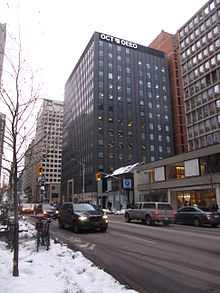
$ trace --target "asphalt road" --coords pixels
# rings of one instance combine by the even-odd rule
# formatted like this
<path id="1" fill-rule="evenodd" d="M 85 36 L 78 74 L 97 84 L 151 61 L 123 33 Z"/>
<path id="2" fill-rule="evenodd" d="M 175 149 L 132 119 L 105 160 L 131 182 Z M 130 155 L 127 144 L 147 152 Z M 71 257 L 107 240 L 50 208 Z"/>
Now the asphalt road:
<path id="1" fill-rule="evenodd" d="M 220 227 L 216 228 L 206 227 L 194 227 L 174 224 L 167 227 L 161 225 L 153 226 L 149 226 L 139 223 L 125 223 L 123 215 L 111 215 L 109 227 L 106 233 L 96 232 L 84 232 L 80 234 L 75 234 L 69 229 L 59 230 L 57 221 L 52 224 L 51 228 L 52 236 L 65 243 L 74 250 L 79 250 L 96 265 L 102 268 L 128 287 L 144 293 L 153 292 L 174 292 L 183 293 L 220 292 Z"/>

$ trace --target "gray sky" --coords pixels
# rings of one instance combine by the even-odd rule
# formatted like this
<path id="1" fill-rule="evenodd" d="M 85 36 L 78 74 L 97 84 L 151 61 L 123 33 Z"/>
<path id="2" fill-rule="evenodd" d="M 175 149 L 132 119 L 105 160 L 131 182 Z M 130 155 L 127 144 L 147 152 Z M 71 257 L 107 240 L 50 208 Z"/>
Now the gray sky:
<path id="1" fill-rule="evenodd" d="M 155 1 L 143 0 L 113 0 L 109 1 L 101 0 L 36 0 L 19 0 L 19 9 L 16 8 L 17 0 L 1 0 L 0 23 L 7 23 L 8 29 L 11 33 L 15 31 L 17 24 L 16 20 L 18 11 L 21 27 L 22 43 L 25 48 L 28 60 L 31 67 L 36 73 L 36 75 L 43 89 L 42 94 L 44 98 L 63 100 L 64 85 L 74 67 L 94 32 L 97 31 L 135 42 L 146 46 L 160 33 L 162 29 L 173 34 L 208 1 L 201 0 L 187 0 L 183 1 L 173 0 L 159 0 Z"/>

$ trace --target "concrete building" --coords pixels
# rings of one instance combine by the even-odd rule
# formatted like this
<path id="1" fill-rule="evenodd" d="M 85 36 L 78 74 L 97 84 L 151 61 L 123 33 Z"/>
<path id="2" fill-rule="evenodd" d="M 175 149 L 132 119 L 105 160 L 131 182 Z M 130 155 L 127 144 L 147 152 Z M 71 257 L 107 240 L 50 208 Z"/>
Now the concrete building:
<path id="1" fill-rule="evenodd" d="M 135 187 L 134 191 L 135 195 L 135 201 L 169 201 L 175 209 L 177 209 L 185 205 L 190 205 L 197 204 L 201 206 L 211 207 L 216 200 L 220 207 L 220 150 L 219 145 L 214 145 L 208 147 L 193 151 L 180 155 L 143 165 L 138 167 L 135 176 L 134 174 Z"/>
<path id="2" fill-rule="evenodd" d="M 220 79 L 220 30 L 219 26 L 220 20 L 220 4 L 218 0 L 210 0 L 181 27 L 174 36 L 163 31 L 155 39 L 150 45 L 151 47 L 165 51 L 168 55 L 170 83 L 172 102 L 172 114 L 174 134 L 175 153 L 179 154 L 186 151 L 190 151 L 205 147 L 214 144 L 220 143 Z M 187 149 L 185 144 L 187 138 Z"/>
<path id="3" fill-rule="evenodd" d="M 27 151 L 26 152 L 24 165 L 23 178 L 23 189 L 28 198 L 28 202 L 36 202 L 37 200 L 35 195 L 36 183 L 36 179 L 37 175 L 36 173 L 37 157 L 37 153 L 35 157 L 35 147 L 34 149 L 35 144 L 35 140 L 33 140 L 28 147 Z"/>
<path id="4" fill-rule="evenodd" d="M 6 37 L 6 24 L 1 24 L 0 22 L 0 85 L 1 87 L 1 82 L 3 67 L 3 63 L 5 47 Z"/>
<path id="5" fill-rule="evenodd" d="M 26 172 L 24 172 L 24 189 L 28 196 L 34 202 L 47 201 L 51 202 L 62 201 L 60 190 L 61 174 L 62 146 L 63 115 L 63 101 L 57 101 L 44 99 L 38 116 L 36 131 L 36 136 L 30 145 L 27 154 L 25 162 L 26 166 Z"/>
<path id="6" fill-rule="evenodd" d="M 220 4 L 219 0 L 210 0 L 177 31 L 179 43 L 181 69 L 182 73 L 185 109 L 187 133 L 188 150 L 191 151 L 211 145 L 220 143 L 220 56 Z"/>
<path id="7" fill-rule="evenodd" d="M 170 156 L 174 154 L 173 145 L 173 134 L 171 116 L 171 105 L 168 75 L 168 66 L 166 53 L 102 33 L 95 32 L 88 44 L 66 83 L 65 88 L 64 114 L 63 150 L 62 173 L 62 192 L 70 201 L 75 194 L 85 196 L 84 200 L 97 196 L 96 172 L 110 173 L 120 167 L 139 162 L 150 162 Z"/>

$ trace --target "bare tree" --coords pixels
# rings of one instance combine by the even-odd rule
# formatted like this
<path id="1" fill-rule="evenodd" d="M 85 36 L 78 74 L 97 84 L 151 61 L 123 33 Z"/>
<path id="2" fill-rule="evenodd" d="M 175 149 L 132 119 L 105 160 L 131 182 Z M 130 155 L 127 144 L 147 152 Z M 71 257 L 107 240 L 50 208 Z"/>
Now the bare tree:
<path id="1" fill-rule="evenodd" d="M 6 121 L 4 143 L 3 168 L 8 172 L 11 179 L 14 205 L 14 222 L 15 226 L 14 241 L 13 275 L 14 276 L 19 276 L 18 263 L 18 257 L 19 245 L 18 241 L 19 237 L 18 210 L 18 198 L 17 193 L 18 177 L 18 173 L 23 167 L 23 162 L 25 154 L 25 148 L 27 141 L 33 137 L 35 130 L 34 125 L 36 120 L 32 117 L 38 101 L 40 88 L 34 86 L 34 75 L 23 55 L 22 45 L 19 28 L 19 34 L 17 38 L 13 38 L 8 32 L 7 35 L 6 42 L 13 42 L 13 50 L 8 52 L 1 52 L 4 56 L 4 66 L 1 86 L 0 87 L 0 105 L 6 115 Z"/>

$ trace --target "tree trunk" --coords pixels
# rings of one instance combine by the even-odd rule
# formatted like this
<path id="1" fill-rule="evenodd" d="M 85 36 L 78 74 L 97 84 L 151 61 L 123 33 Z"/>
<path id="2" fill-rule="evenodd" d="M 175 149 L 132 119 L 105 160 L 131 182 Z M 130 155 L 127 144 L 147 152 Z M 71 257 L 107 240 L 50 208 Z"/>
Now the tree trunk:
<path id="1" fill-rule="evenodd" d="M 18 205 L 17 186 L 17 167 L 17 163 L 14 159 L 14 171 L 13 177 L 14 184 L 13 188 L 14 192 L 14 249 L 13 268 L 13 276 L 17 277 L 19 276 L 18 263 L 19 242 L 19 231 L 18 212 Z"/>

